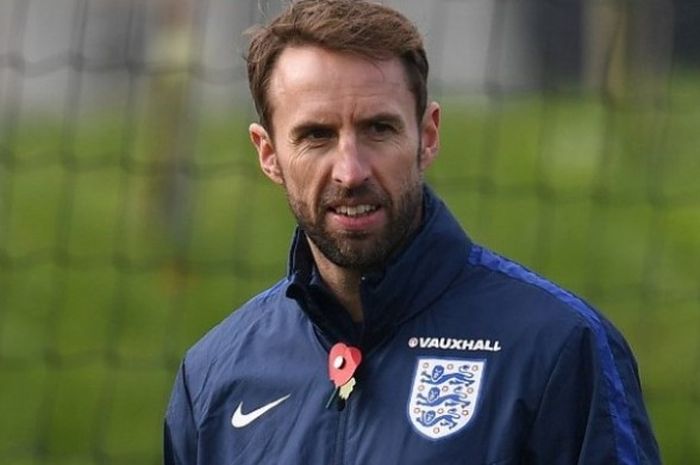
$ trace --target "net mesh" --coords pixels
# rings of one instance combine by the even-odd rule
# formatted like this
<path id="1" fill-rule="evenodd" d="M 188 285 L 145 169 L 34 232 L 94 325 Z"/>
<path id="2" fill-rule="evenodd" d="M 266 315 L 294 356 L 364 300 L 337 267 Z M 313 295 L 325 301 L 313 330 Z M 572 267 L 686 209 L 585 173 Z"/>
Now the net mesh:
<path id="1" fill-rule="evenodd" d="M 71 0 L 1 0 L 0 7 L 0 365 L 0 462 L 16 464 L 142 464 L 160 462 L 161 420 L 176 368 L 185 349 L 238 305 L 282 276 L 293 222 L 280 191 L 263 178 L 247 138 L 247 123 L 254 119 L 246 94 L 242 31 L 279 11 L 280 2 Z M 444 108 L 441 154 L 427 178 L 476 240 L 518 260 L 589 299 L 617 324 L 636 352 L 650 412 L 667 464 L 697 463 L 700 458 L 700 185 L 700 131 L 700 3 L 688 1 L 599 1 L 442 0 L 393 2 L 425 30 L 433 69 L 431 89 Z"/>

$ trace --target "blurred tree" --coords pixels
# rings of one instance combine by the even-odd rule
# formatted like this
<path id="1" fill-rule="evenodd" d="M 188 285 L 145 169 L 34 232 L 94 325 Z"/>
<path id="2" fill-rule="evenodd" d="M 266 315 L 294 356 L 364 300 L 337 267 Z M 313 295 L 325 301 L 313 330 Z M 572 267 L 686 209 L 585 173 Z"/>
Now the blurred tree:
<path id="1" fill-rule="evenodd" d="M 187 236 L 191 186 L 189 177 L 185 172 L 190 147 L 187 140 L 189 132 L 185 126 L 190 120 L 192 114 L 190 102 L 192 58 L 192 31 L 193 5 L 187 0 L 168 0 L 158 3 L 155 32 L 150 46 L 158 64 L 149 89 L 151 106 L 149 117 L 151 145 L 151 162 L 153 167 L 150 197 L 151 217 L 164 229 L 165 235 L 176 250 L 183 249 L 187 240 Z"/>
<path id="2" fill-rule="evenodd" d="M 649 0 L 638 2 L 630 2 L 623 0 L 610 0 L 602 2 L 585 2 L 584 26 L 584 75 L 585 81 L 590 87 L 599 89 L 614 102 L 653 102 L 662 97 L 665 92 L 664 86 L 671 66 L 674 10 L 670 0 Z"/>

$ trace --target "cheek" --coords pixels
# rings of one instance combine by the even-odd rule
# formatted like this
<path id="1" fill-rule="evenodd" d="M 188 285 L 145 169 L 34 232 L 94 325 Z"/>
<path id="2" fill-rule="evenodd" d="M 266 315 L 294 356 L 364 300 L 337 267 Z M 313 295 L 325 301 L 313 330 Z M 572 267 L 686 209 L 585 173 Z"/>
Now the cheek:
<path id="1" fill-rule="evenodd" d="M 288 165 L 284 174 L 285 178 L 285 185 L 289 194 L 309 205 L 313 205 L 317 201 L 319 192 L 323 190 L 323 177 L 319 166 L 304 162 L 294 161 Z"/>
<path id="2" fill-rule="evenodd" d="M 396 153 L 391 156 L 385 157 L 381 159 L 381 168 L 378 170 L 386 181 L 393 185 L 404 185 L 408 183 L 413 183 L 416 179 L 420 179 L 421 174 L 419 164 L 417 149 L 413 148 L 406 148 L 400 153 Z"/>

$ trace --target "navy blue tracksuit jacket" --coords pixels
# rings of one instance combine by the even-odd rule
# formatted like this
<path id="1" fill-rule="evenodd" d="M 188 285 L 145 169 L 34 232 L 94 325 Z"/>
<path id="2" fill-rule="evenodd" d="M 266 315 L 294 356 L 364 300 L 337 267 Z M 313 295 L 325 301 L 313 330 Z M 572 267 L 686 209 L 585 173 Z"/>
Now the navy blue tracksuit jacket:
<path id="1" fill-rule="evenodd" d="M 457 465 L 653 465 L 661 462 L 643 402 L 636 365 L 628 345 L 612 325 L 584 301 L 517 264 L 471 242 L 440 200 L 426 189 L 425 222 L 410 244 L 381 272 L 362 277 L 361 293 L 365 317 L 364 325 L 358 328 L 320 282 L 304 234 L 298 231 L 292 246 L 288 276 L 235 311 L 188 351 L 176 379 L 165 422 L 165 464 L 170 465 L 411 465 L 416 464 Z M 362 348 L 364 358 L 356 375 L 357 385 L 342 409 L 325 407 L 333 388 L 327 370 L 329 347 L 340 341 Z"/>

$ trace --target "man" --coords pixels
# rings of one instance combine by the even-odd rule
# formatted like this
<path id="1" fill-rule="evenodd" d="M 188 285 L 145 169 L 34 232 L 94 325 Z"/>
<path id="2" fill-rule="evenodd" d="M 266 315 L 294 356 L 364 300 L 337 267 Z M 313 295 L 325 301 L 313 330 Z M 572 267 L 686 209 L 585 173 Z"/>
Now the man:
<path id="1" fill-rule="evenodd" d="M 608 322 L 582 300 L 529 271 L 470 241 L 440 200 L 423 183 L 423 172 L 438 155 L 440 107 L 426 98 L 428 66 L 421 39 L 414 26 L 394 10 L 357 0 L 300 0 L 253 37 L 248 56 L 249 81 L 260 120 L 249 128 L 263 173 L 284 189 L 299 226 L 292 243 L 288 276 L 250 301 L 211 331 L 188 352 L 176 380 L 165 424 L 165 459 L 167 464 L 456 464 L 629 465 L 661 463 L 644 407 L 635 364 L 626 342 Z"/>

